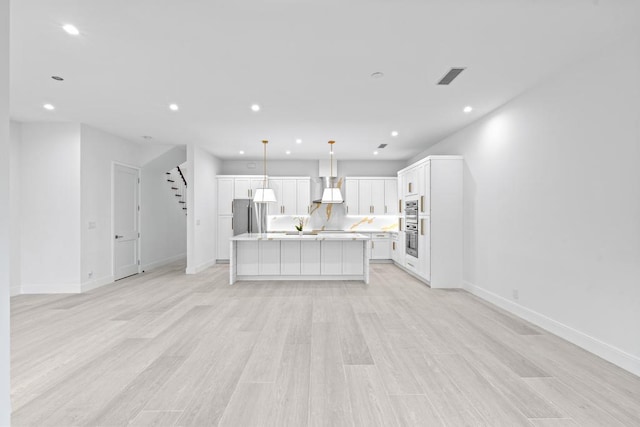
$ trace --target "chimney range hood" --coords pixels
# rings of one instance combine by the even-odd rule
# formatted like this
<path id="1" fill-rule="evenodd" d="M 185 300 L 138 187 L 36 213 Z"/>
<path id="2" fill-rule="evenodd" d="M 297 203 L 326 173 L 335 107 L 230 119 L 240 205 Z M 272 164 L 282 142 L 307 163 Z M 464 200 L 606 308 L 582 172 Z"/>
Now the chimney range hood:
<path id="1" fill-rule="evenodd" d="M 312 179 L 312 199 L 313 203 L 343 203 L 342 193 L 340 188 L 341 180 L 337 175 L 337 165 L 335 160 L 332 159 L 328 161 L 324 160 L 319 160 L 319 178 Z"/>

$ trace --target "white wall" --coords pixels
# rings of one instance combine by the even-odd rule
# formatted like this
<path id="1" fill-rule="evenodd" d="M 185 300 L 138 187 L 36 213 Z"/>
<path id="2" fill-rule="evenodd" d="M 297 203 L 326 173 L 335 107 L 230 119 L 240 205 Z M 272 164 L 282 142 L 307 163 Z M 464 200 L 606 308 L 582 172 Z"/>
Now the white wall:
<path id="1" fill-rule="evenodd" d="M 376 177 L 380 176 L 387 177 L 397 177 L 397 171 L 403 169 L 406 165 L 406 161 L 400 160 L 346 160 L 344 161 L 338 161 L 339 176 L 346 177 Z"/>
<path id="2" fill-rule="evenodd" d="M 22 158 L 20 170 L 21 224 L 21 275 L 22 293 L 79 292 L 80 283 L 80 126 L 76 124 L 30 123 L 22 123 L 20 153 Z"/>
<path id="3" fill-rule="evenodd" d="M 10 170 L 10 156 L 2 155 L 0 159 L 0 426 L 8 426 L 10 422 L 11 407 L 10 402 L 10 316 L 9 302 L 10 286 L 9 268 L 10 262 L 10 206 L 9 202 Z M 0 5 L 0 153 L 9 153 L 9 4 L 9 0 L 1 0 Z"/>
<path id="4" fill-rule="evenodd" d="M 114 161 L 120 163 L 135 167 L 140 167 L 141 149 L 139 145 L 132 143 L 110 134 L 86 125 L 81 125 L 81 132 L 81 228 L 82 242 L 81 273 L 83 288 L 85 290 L 113 281 L 112 237 L 112 170 Z M 89 222 L 95 223 L 95 228 L 89 229 Z"/>
<path id="5" fill-rule="evenodd" d="M 405 167 L 407 162 L 400 160 L 337 160 L 338 176 L 344 177 L 349 176 L 357 177 L 358 176 L 397 176 L 397 171 Z M 267 171 L 270 176 L 306 176 L 317 177 L 319 173 L 319 160 L 268 160 Z M 263 164 L 262 160 L 254 160 L 250 161 L 242 160 L 221 160 L 221 175 L 263 175 Z M 255 166 L 252 168 L 248 166 Z"/>
<path id="6" fill-rule="evenodd" d="M 220 174 L 221 168 L 221 161 L 207 151 L 190 144 L 187 148 L 187 183 L 188 187 L 187 202 L 188 211 L 187 220 L 187 266 L 186 273 L 195 274 L 214 264 L 216 259 L 216 232 L 217 194 L 216 175 Z"/>
<path id="7" fill-rule="evenodd" d="M 20 212 L 20 154 L 21 124 L 16 122 L 10 122 L 10 146 L 9 150 L 10 192 L 10 241 L 11 245 L 10 258 L 10 266 L 11 296 L 16 295 L 20 293 L 21 279 L 21 269 L 20 265 L 21 261 L 20 234 L 21 227 Z"/>
<path id="8" fill-rule="evenodd" d="M 550 79 L 465 129 L 445 139 L 412 160 L 431 154 L 462 154 L 465 158 L 464 277 L 471 291 L 526 318 L 631 371 L 640 374 L 640 171 L 640 44 L 636 38 L 597 54 Z M 519 291 L 519 300 L 514 299 L 513 290 Z"/>
<path id="9" fill-rule="evenodd" d="M 186 222 L 187 218 L 181 206 L 177 201 L 166 179 L 165 173 L 186 161 L 186 151 L 184 147 L 175 147 L 142 167 L 141 185 L 142 203 L 141 221 L 142 225 L 142 252 L 141 256 L 142 268 L 146 270 L 186 257 L 187 227 Z"/>

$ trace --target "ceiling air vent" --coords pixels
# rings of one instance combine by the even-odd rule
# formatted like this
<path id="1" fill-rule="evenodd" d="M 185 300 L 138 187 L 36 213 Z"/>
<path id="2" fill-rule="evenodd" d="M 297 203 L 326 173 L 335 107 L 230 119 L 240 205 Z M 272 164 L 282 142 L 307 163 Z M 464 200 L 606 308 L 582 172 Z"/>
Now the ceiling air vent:
<path id="1" fill-rule="evenodd" d="M 384 143 L 382 144 L 381 144 L 376 148 L 381 149 L 382 149 L 386 147 L 388 144 Z"/>
<path id="2" fill-rule="evenodd" d="M 438 85 L 449 85 L 461 72 L 465 70 L 465 68 L 452 68 L 438 83 Z"/>

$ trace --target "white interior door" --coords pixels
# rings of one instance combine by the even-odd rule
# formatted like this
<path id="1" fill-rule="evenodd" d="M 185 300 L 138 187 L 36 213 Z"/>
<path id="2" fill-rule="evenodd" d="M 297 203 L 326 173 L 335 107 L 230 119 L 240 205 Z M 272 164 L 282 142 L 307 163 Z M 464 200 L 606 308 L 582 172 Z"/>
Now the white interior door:
<path id="1" fill-rule="evenodd" d="M 138 260 L 139 246 L 139 170 L 121 165 L 114 165 L 114 205 L 113 209 L 114 215 L 114 279 L 117 280 L 139 273 L 139 264 Z"/>

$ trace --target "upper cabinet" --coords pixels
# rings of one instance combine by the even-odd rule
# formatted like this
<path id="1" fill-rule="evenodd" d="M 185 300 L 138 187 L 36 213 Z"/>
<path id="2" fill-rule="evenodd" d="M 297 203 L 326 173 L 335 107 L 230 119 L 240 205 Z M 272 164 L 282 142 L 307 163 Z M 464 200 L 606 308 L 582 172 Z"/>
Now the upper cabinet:
<path id="1" fill-rule="evenodd" d="M 273 204 L 269 204 L 269 214 L 274 215 L 304 215 L 309 214 L 311 202 L 310 197 L 310 178 L 273 178 L 269 180 L 269 186 L 273 189 L 276 196 L 277 203 Z"/>
<path id="2" fill-rule="evenodd" d="M 373 215 L 398 214 L 397 178 L 346 178 L 345 183 L 345 209 L 347 214 L 356 215 Z"/>
<path id="3" fill-rule="evenodd" d="M 276 196 L 277 203 L 269 204 L 269 215 L 305 215 L 310 212 L 311 198 L 311 182 L 309 177 L 268 178 L 267 185 L 273 189 Z M 262 188 L 264 184 L 264 178 L 260 176 L 218 176 L 217 180 L 218 192 L 218 215 L 232 215 L 232 204 L 234 199 L 253 199 L 258 188 Z"/>
<path id="4" fill-rule="evenodd" d="M 397 179 L 385 179 L 384 184 L 385 214 L 399 214 L 398 184 Z"/>

